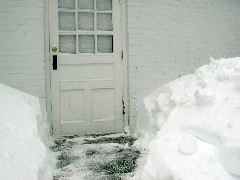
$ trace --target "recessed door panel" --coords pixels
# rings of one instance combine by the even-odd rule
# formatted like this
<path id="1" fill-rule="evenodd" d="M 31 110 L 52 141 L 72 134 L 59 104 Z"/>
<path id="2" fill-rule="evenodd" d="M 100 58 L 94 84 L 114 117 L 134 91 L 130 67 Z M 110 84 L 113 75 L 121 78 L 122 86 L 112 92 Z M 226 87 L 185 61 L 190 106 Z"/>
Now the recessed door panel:
<path id="1" fill-rule="evenodd" d="M 103 89 L 94 89 L 92 92 L 92 97 L 93 103 L 92 101 L 93 107 L 93 121 L 104 121 L 110 119 L 115 119 L 115 106 L 113 106 L 115 101 L 115 89 L 107 89 L 101 88 Z"/>
<path id="2" fill-rule="evenodd" d="M 86 121 L 85 114 L 85 103 L 84 90 L 78 89 L 79 90 L 74 90 L 60 91 L 60 95 L 61 113 L 61 120 L 64 121 L 78 121 L 82 122 Z"/>

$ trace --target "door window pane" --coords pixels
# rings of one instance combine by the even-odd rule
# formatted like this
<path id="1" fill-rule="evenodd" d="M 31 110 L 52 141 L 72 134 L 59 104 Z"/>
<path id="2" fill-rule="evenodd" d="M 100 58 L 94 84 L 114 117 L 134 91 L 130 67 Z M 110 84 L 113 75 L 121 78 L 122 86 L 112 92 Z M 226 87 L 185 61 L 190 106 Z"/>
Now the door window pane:
<path id="1" fill-rule="evenodd" d="M 69 12 L 59 12 L 59 30 L 71 31 L 75 31 L 75 13 Z"/>
<path id="2" fill-rule="evenodd" d="M 97 51 L 100 53 L 112 53 L 113 51 L 113 36 L 109 35 L 101 35 L 97 36 Z"/>
<path id="3" fill-rule="evenodd" d="M 97 11 L 98 10 L 112 10 L 112 0 L 96 0 Z"/>
<path id="4" fill-rule="evenodd" d="M 60 8 L 75 9 L 75 0 L 59 0 L 58 3 L 59 1 L 58 6 Z"/>
<path id="5" fill-rule="evenodd" d="M 79 52 L 82 53 L 94 53 L 95 51 L 95 39 L 93 35 L 80 35 L 79 38 Z"/>
<path id="6" fill-rule="evenodd" d="M 78 15 L 78 29 L 81 30 L 86 30 L 93 31 L 94 29 L 94 15 L 95 14 L 91 13 L 80 12 Z"/>
<path id="7" fill-rule="evenodd" d="M 81 9 L 92 9 L 90 10 L 94 9 L 94 0 L 78 0 L 78 8 Z"/>
<path id="8" fill-rule="evenodd" d="M 64 53 L 70 53 L 75 54 L 76 52 L 76 36 L 74 35 L 60 35 L 59 38 L 59 52 Z"/>
<path id="9" fill-rule="evenodd" d="M 112 19 L 112 14 L 110 13 L 98 13 L 97 16 L 97 28 L 98 30 L 109 31 L 113 30 Z"/>

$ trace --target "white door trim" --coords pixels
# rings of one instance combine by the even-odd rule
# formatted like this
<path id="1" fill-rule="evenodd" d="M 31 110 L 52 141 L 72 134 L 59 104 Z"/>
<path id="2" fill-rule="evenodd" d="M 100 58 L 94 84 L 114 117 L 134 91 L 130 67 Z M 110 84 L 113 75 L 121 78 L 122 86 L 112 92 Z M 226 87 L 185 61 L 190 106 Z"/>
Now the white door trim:
<path id="1" fill-rule="evenodd" d="M 129 83 L 128 78 L 128 46 L 127 27 L 127 0 L 120 0 L 121 8 L 121 21 L 122 29 L 121 27 L 122 39 L 122 45 L 123 55 L 122 59 L 123 75 L 123 93 L 124 117 L 123 115 L 124 121 L 124 131 L 127 133 L 129 133 L 129 120 L 130 122 L 129 115 L 129 104 L 128 87 Z"/>
<path id="2" fill-rule="evenodd" d="M 50 72 L 50 68 L 49 63 L 50 65 L 50 61 L 49 46 L 50 48 L 49 39 L 49 4 L 49 0 L 44 0 L 44 55 L 45 61 L 44 59 L 45 65 L 45 82 L 46 100 L 46 105 L 47 117 L 50 127 L 50 132 L 52 135 L 52 118 L 51 113 L 52 115 L 51 106 L 51 89 Z"/>

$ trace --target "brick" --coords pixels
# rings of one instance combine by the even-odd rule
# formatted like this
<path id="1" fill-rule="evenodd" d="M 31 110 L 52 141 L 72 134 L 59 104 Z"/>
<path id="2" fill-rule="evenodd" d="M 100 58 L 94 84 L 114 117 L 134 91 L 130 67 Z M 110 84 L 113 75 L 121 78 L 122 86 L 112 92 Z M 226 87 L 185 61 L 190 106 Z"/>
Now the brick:
<path id="1" fill-rule="evenodd" d="M 4 83 L 29 93 L 35 96 L 41 97 L 42 99 L 46 99 L 45 86 L 44 52 L 44 0 L 10 0 L 6 1 L 2 0 L 0 2 L 0 82 Z"/>

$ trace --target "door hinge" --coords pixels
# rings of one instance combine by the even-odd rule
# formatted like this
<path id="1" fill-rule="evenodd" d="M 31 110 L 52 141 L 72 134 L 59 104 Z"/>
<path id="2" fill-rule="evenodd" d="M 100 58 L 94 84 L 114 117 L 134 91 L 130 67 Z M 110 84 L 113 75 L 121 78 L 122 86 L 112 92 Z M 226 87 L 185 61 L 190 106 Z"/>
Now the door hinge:
<path id="1" fill-rule="evenodd" d="M 119 4 L 122 5 L 122 0 L 119 0 Z"/>
<path id="2" fill-rule="evenodd" d="M 125 104 L 123 99 L 122 101 L 122 111 L 123 117 L 125 114 Z"/>
<path id="3" fill-rule="evenodd" d="M 121 60 L 123 60 L 124 54 L 123 49 L 121 52 Z"/>

